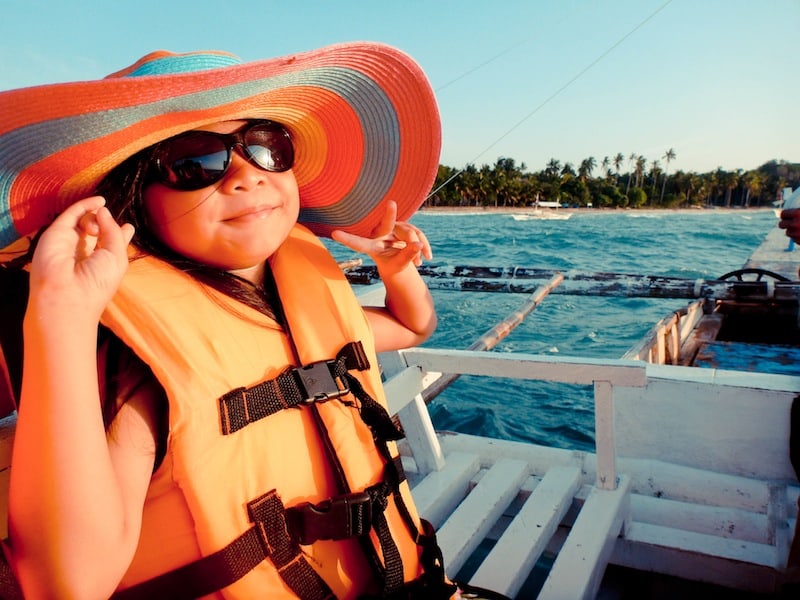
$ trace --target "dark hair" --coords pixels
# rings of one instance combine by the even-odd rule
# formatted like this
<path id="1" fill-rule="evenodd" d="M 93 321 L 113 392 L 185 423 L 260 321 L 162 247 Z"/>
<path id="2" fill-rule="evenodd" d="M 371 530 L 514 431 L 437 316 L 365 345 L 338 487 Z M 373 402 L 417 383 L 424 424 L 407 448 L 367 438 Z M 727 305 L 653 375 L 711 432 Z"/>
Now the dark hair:
<path id="1" fill-rule="evenodd" d="M 268 265 L 265 274 L 265 285 L 261 288 L 242 278 L 221 269 L 209 266 L 182 256 L 164 244 L 153 232 L 149 225 L 143 202 L 143 191 L 150 182 L 153 147 L 149 147 L 137 153 L 110 171 L 96 189 L 96 193 L 106 198 L 106 205 L 118 223 L 128 222 L 134 225 L 135 233 L 132 242 L 141 250 L 165 261 L 203 283 L 238 301 L 267 315 L 281 324 L 282 316 L 276 288 Z"/>

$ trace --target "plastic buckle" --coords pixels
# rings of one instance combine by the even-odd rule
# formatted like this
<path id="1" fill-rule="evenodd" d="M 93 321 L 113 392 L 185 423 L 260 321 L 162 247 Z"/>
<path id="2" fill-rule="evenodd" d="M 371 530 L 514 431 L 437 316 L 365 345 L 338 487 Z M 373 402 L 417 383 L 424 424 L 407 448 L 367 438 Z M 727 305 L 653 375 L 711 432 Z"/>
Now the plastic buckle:
<path id="1" fill-rule="evenodd" d="M 339 540 L 365 534 L 370 530 L 372 521 L 372 503 L 368 492 L 358 492 L 335 497 L 321 502 L 317 504 L 305 503 L 286 509 L 286 518 L 289 529 L 301 545 L 307 545 L 319 540 Z"/>
<path id="2" fill-rule="evenodd" d="M 340 397 L 346 394 L 350 391 L 346 381 L 338 377 L 334 378 L 331 372 L 329 365 L 336 364 L 331 361 L 321 361 L 303 367 L 299 367 L 295 369 L 305 394 L 304 403 L 310 403 L 327 400 Z"/>

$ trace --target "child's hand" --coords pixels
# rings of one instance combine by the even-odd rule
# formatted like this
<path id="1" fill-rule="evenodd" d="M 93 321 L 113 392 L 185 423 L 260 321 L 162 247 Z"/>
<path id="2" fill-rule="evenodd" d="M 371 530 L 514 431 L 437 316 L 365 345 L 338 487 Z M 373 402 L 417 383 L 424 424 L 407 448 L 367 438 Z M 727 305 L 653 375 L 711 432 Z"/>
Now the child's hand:
<path id="1" fill-rule="evenodd" d="M 370 237 L 363 237 L 337 230 L 332 232 L 332 239 L 354 250 L 369 255 L 383 275 L 395 273 L 400 271 L 410 264 L 417 266 L 421 265 L 423 257 L 429 260 L 433 257 L 430 244 L 422 231 L 408 222 L 396 222 L 397 210 L 396 202 L 390 201 L 379 225 L 373 231 Z"/>
<path id="2" fill-rule="evenodd" d="M 105 207 L 105 199 L 95 196 L 78 201 L 63 211 L 42 235 L 34 253 L 31 270 L 31 300 L 36 299 L 38 309 L 77 311 L 76 316 L 83 314 L 99 319 L 101 313 L 116 291 L 128 265 L 127 247 L 133 235 L 133 226 L 129 224 L 119 226 Z"/>

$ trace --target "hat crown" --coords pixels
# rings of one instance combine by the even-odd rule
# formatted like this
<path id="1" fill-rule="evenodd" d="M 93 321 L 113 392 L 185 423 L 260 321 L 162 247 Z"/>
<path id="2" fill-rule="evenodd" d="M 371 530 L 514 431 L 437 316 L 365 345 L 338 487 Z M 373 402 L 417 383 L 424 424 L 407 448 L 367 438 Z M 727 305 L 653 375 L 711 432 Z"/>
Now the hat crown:
<path id="1" fill-rule="evenodd" d="M 147 54 L 132 65 L 126 68 L 108 75 L 105 79 L 114 78 L 147 76 L 158 75 L 170 75 L 196 72 L 242 64 L 241 58 L 229 53 L 216 51 L 202 51 L 187 53 L 175 53 L 161 50 Z"/>

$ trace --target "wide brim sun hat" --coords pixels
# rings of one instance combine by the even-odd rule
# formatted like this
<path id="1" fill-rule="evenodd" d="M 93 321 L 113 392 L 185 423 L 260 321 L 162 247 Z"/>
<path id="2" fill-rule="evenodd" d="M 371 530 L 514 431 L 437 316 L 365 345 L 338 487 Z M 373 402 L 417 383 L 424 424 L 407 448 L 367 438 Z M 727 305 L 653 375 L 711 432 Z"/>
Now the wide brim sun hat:
<path id="1" fill-rule="evenodd" d="M 149 54 L 131 66 L 99 80 L 54 84 L 0 92 L 0 249 L 36 232 L 72 203 L 93 193 L 98 184 L 111 169 L 142 149 L 182 132 L 220 121 L 248 118 L 270 119 L 286 125 L 295 146 L 294 172 L 300 189 L 300 221 L 319 235 L 328 236 L 334 228 L 367 236 L 380 221 L 387 201 L 398 203 L 398 220 L 406 220 L 419 208 L 432 187 L 438 167 L 441 138 L 439 114 L 432 89 L 420 66 L 408 54 L 383 44 L 360 42 L 339 44 L 288 56 L 247 63 L 230 54 L 215 51 L 180 54 L 162 51 Z"/>

